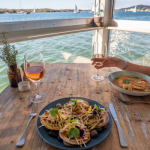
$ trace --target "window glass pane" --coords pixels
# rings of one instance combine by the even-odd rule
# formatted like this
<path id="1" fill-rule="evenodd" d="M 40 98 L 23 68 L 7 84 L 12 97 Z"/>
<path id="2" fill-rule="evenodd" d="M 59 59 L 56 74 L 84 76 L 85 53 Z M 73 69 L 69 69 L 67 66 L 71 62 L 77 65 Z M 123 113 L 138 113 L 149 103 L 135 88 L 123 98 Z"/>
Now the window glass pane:
<path id="1" fill-rule="evenodd" d="M 115 56 L 134 63 L 144 65 L 150 66 L 150 44 L 149 42 L 150 34 L 134 32 L 130 32 L 118 31 L 112 30 L 110 35 L 110 54 L 111 56 Z M 143 5 L 139 5 L 141 4 L 141 1 L 133 0 L 121 1 L 123 0 L 117 0 L 116 3 L 115 7 L 116 11 L 115 12 L 114 19 L 121 20 L 129 20 L 146 21 L 150 21 L 150 1 L 144 0 L 142 2 Z"/>
<path id="2" fill-rule="evenodd" d="M 130 62 L 136 63 L 137 64 L 146 65 L 150 66 L 150 44 L 149 40 L 150 38 L 150 34 L 143 33 L 127 32 L 121 31 L 117 31 L 113 30 L 112 32 L 111 30 L 110 43 L 110 54 L 111 56 L 115 56 L 121 58 Z"/>
<path id="3" fill-rule="evenodd" d="M 58 19 L 77 18 L 83 18 L 92 17 L 95 15 L 91 13 L 88 12 L 90 11 L 92 7 L 92 3 L 94 3 L 94 0 L 87 0 L 86 2 L 83 0 L 76 0 L 72 1 L 70 0 L 66 0 L 62 1 L 62 0 L 53 1 L 45 0 L 41 1 L 33 0 L 20 0 L 16 1 L 6 0 L 2 2 L 1 1 L 0 14 L 0 22 L 8 22 L 21 21 L 40 20 Z M 78 13 L 74 13 L 74 11 L 76 12 L 80 12 Z"/>
<path id="4" fill-rule="evenodd" d="M 114 19 L 121 20 L 133 20 L 146 21 L 150 21 L 150 11 L 148 12 L 136 12 L 136 13 L 129 11 L 131 12 L 117 11 L 116 10 L 114 17 Z"/>
<path id="5" fill-rule="evenodd" d="M 7 22 L 22 21 L 40 20 L 58 19 L 76 18 L 83 18 L 94 17 L 94 15 L 93 14 L 86 11 L 86 12 L 77 13 L 69 12 L 52 12 L 38 13 L 24 14 L 17 14 L 19 13 L 11 14 L 0 14 L 0 22 Z"/>
<path id="6" fill-rule="evenodd" d="M 92 37 L 95 32 L 93 31 L 87 31 L 89 32 L 84 32 L 72 34 L 57 36 L 47 38 L 43 38 L 35 40 L 27 41 L 22 42 L 14 43 L 13 44 L 18 51 L 17 60 L 17 64 L 19 68 L 22 63 L 23 63 L 24 55 L 27 52 L 33 51 L 38 51 L 42 53 L 44 60 L 47 63 L 81 63 L 90 62 L 92 41 Z M 8 68 L 6 64 L 1 60 L 0 61 L 0 91 L 2 91 L 9 83 L 7 75 L 7 70 Z"/>
<path id="7" fill-rule="evenodd" d="M 128 0 L 124 1 L 120 0 L 116 0 L 115 11 L 116 9 L 114 18 L 120 20 L 137 20 L 146 21 L 150 21 L 150 1 L 146 0 L 142 0 L 142 4 L 141 6 L 141 1 L 139 0 Z"/>

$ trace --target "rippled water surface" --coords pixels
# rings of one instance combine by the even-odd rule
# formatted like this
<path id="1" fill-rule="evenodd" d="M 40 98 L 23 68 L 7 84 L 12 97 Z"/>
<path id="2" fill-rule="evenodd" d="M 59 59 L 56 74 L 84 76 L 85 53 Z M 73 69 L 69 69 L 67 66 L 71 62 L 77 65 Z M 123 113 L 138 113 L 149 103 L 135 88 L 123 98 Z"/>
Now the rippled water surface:
<path id="1" fill-rule="evenodd" d="M 18 66 L 20 66 L 23 61 L 24 53 L 34 50 L 39 51 L 43 54 L 44 59 L 46 63 L 72 63 L 78 56 L 82 56 L 87 58 L 91 58 L 91 54 L 92 36 L 94 35 L 94 31 L 84 32 L 80 33 L 64 35 L 28 41 L 13 43 L 19 53 L 17 56 Z M 150 49 L 150 44 L 149 40 L 150 38 L 150 34 L 138 33 L 118 31 L 111 31 L 110 42 L 110 55 L 119 57 L 135 63 L 149 65 L 150 61 L 150 57 L 149 53 Z M 24 21 L 33 20 L 61 19 L 68 18 L 76 18 L 93 17 L 93 15 L 87 12 L 83 12 L 76 14 L 69 12 L 53 12 L 51 13 L 38 13 L 26 15 L 22 14 L 0 14 L 0 22 Z M 135 13 L 131 12 L 115 12 L 115 19 L 128 20 L 137 20 L 150 21 L 150 12 L 139 12 Z M 0 92 L 9 84 L 7 74 L 7 66 L 0 59 Z M 64 52 L 72 53 L 68 60 L 65 60 L 62 54 Z"/>

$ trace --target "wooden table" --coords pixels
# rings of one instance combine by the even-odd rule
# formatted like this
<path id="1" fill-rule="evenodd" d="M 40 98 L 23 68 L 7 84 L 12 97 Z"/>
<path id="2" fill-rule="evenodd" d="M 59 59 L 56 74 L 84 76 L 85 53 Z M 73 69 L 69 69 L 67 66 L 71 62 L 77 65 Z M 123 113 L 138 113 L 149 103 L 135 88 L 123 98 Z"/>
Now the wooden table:
<path id="1" fill-rule="evenodd" d="M 116 127 L 113 120 L 112 129 L 108 137 L 102 142 L 96 146 L 89 150 L 119 150 L 123 149 L 132 150 L 150 150 L 150 144 L 149 140 L 150 136 L 150 105 L 142 104 L 125 105 L 118 101 L 115 96 L 119 95 L 124 100 L 143 100 L 148 101 L 150 100 L 150 96 L 140 97 L 134 97 L 119 93 L 111 87 L 106 77 L 103 82 L 96 82 L 91 80 L 91 76 L 96 73 L 96 71 L 91 64 L 46 64 L 46 72 L 44 77 L 40 83 L 40 91 L 45 93 L 49 96 L 45 102 L 39 104 L 38 113 L 46 105 L 51 102 L 61 98 L 68 97 L 83 97 L 91 99 L 96 101 L 100 103 L 104 106 L 109 110 L 109 103 L 113 103 L 122 129 L 128 142 L 129 146 L 128 148 L 121 148 Z M 31 85 L 31 90 L 27 92 L 19 92 L 17 88 L 12 88 L 11 89 L 9 85 L 0 95 L 0 150 L 40 150 L 54 150 L 58 149 L 50 145 L 45 142 L 39 135 L 36 128 L 36 122 L 37 116 L 32 120 L 27 130 L 26 139 L 25 143 L 23 147 L 16 147 L 17 142 L 21 136 L 26 126 L 29 119 L 29 111 L 32 105 L 29 99 L 30 95 L 34 90 L 33 85 Z M 100 74 L 105 76 L 106 71 L 108 74 L 114 71 L 118 71 L 118 68 L 105 68 L 100 70 Z"/>

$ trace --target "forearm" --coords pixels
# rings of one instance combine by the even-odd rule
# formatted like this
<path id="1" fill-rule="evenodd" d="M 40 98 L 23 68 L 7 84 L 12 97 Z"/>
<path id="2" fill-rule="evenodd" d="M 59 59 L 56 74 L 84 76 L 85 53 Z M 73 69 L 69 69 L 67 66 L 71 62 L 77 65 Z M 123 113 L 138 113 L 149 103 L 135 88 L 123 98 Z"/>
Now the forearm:
<path id="1" fill-rule="evenodd" d="M 128 62 L 127 61 L 127 66 L 125 70 L 126 71 L 130 71 L 139 72 L 147 75 L 150 76 L 150 67 L 148 66 L 144 66 L 135 64 Z M 121 59 L 117 58 L 118 60 L 117 61 L 119 62 L 116 63 L 116 67 L 120 68 L 121 69 L 122 69 L 125 63 L 125 61 Z"/>
<path id="2" fill-rule="evenodd" d="M 130 71 L 139 72 L 147 75 L 150 76 L 150 67 L 148 66 L 144 66 L 135 64 L 128 62 L 127 65 L 127 69 L 126 67 L 125 71 Z"/>

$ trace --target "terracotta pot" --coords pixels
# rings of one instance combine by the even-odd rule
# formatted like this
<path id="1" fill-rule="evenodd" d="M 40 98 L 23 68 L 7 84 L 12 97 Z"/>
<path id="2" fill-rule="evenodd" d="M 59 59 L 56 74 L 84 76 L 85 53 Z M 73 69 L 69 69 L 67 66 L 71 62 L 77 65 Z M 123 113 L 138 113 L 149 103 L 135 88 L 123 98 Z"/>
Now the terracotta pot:
<path id="1" fill-rule="evenodd" d="M 103 22 L 103 17 L 96 16 L 98 17 L 94 17 L 94 26 L 97 27 L 103 27 L 104 25 L 103 24 L 104 20 Z"/>

